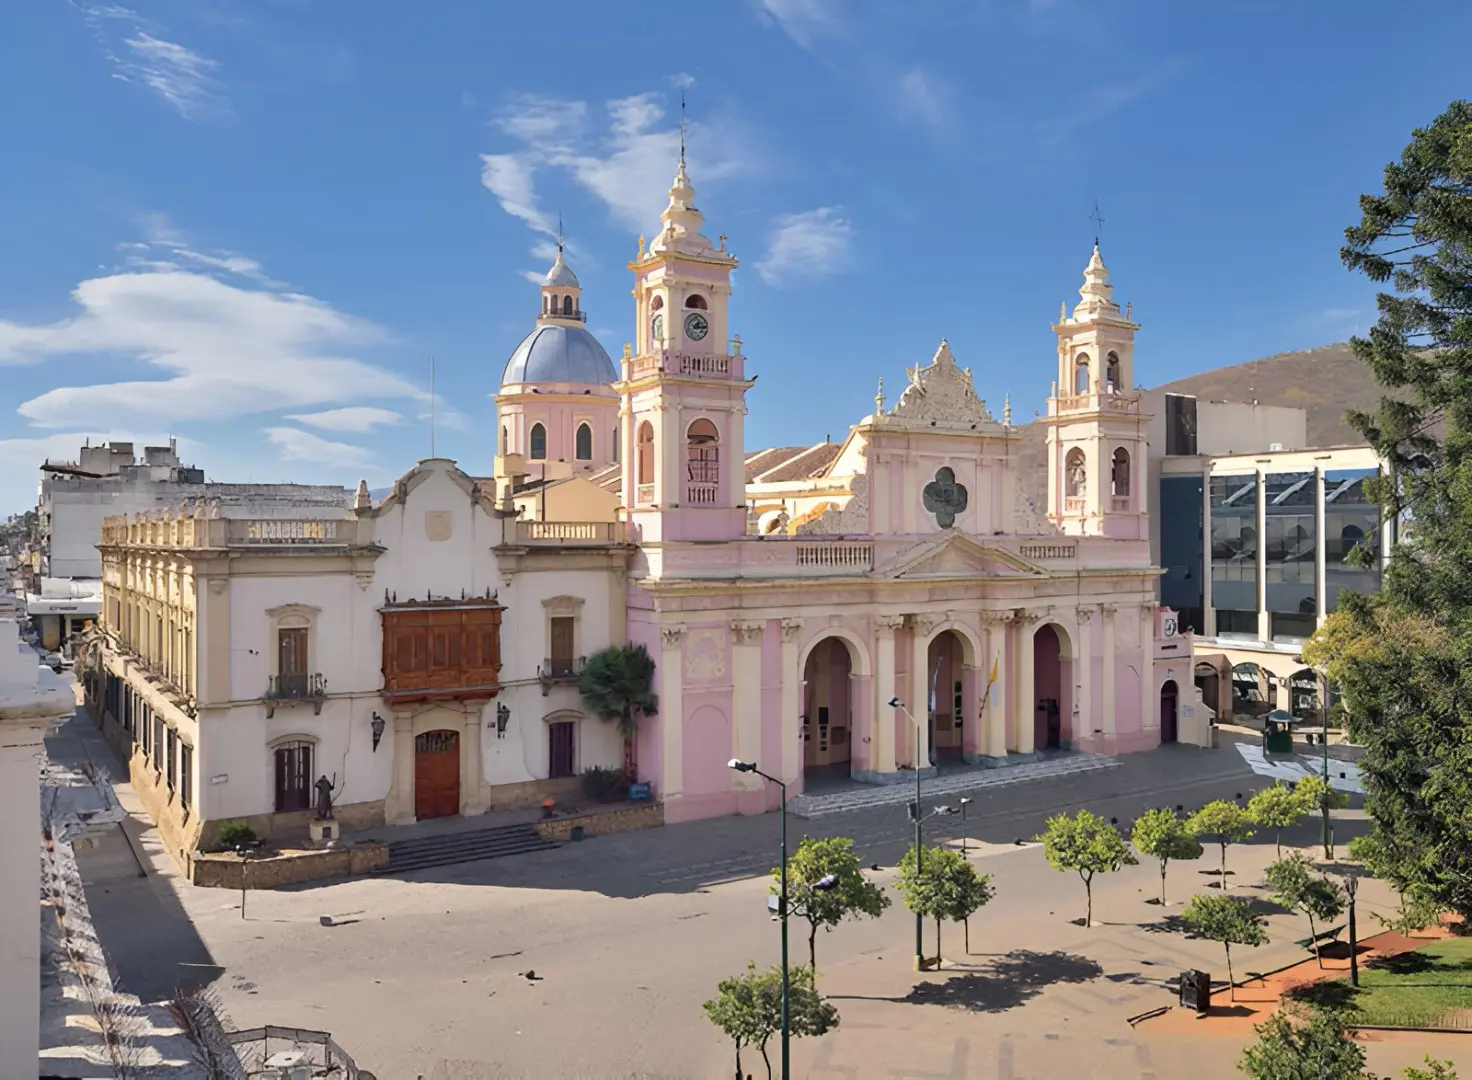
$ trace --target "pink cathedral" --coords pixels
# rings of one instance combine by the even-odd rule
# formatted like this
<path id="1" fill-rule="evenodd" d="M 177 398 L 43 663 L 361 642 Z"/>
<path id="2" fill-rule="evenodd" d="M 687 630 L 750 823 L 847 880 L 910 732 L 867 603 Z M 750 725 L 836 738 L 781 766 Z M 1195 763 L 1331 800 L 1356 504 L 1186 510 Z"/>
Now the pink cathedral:
<path id="1" fill-rule="evenodd" d="M 639 772 L 663 802 L 667 822 L 768 810 L 778 803 L 778 788 L 727 767 L 729 758 L 755 761 L 797 795 L 816 777 L 892 784 L 952 764 L 1001 764 L 1050 749 L 1114 755 L 1188 737 L 1176 713 L 1191 691 L 1191 640 L 1157 604 L 1148 528 L 1146 421 L 1132 371 L 1136 324 L 1116 303 L 1097 244 L 1087 264 L 1079 302 L 1056 323 L 1057 381 L 1047 404 L 1047 479 L 1024 474 L 1009 406 L 994 417 L 944 340 L 929 362 L 910 368 L 897 402 L 887 406 L 881 386 L 874 411 L 852 427 L 843 443 L 794 454 L 744 448 L 745 395 L 755 382 L 728 318 L 736 256 L 707 238 L 683 160 L 654 238 L 631 263 L 636 331 L 617 368 L 585 327 L 577 279 L 560 252 L 544 283 L 538 326 L 512 357 L 497 398 L 501 453 L 560 460 L 616 496 L 635 548 L 627 583 L 627 639 L 645 645 L 657 663 L 658 715 L 643 719 L 638 740 Z"/>

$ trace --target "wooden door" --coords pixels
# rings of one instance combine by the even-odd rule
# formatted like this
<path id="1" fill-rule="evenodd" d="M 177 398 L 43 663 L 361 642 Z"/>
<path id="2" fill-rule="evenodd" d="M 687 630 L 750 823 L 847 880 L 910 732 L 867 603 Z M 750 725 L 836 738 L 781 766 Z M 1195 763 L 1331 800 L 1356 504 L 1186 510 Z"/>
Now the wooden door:
<path id="1" fill-rule="evenodd" d="M 549 779 L 555 779 L 575 776 L 575 724 L 571 722 L 557 722 L 549 725 Z"/>
<path id="2" fill-rule="evenodd" d="M 550 666 L 553 674 L 558 675 L 572 674 L 573 668 L 574 634 L 574 618 L 565 616 L 550 618 Z"/>
<path id="3" fill-rule="evenodd" d="M 457 731 L 439 730 L 418 735 L 415 740 L 415 814 L 418 819 L 452 816 L 459 813 L 460 783 L 459 737 Z"/>
<path id="4" fill-rule="evenodd" d="M 275 808 L 277 812 L 289 812 L 305 810 L 310 807 L 312 786 L 312 746 L 307 743 L 294 743 L 276 748 L 275 754 Z"/>
<path id="5" fill-rule="evenodd" d="M 278 670 L 281 675 L 305 675 L 307 671 L 307 627 L 281 628 L 278 632 Z"/>
<path id="6" fill-rule="evenodd" d="M 1171 679 L 1165 683 L 1161 692 L 1161 743 L 1175 743 L 1178 738 L 1177 704 L 1178 700 L 1178 691 L 1177 684 Z"/>

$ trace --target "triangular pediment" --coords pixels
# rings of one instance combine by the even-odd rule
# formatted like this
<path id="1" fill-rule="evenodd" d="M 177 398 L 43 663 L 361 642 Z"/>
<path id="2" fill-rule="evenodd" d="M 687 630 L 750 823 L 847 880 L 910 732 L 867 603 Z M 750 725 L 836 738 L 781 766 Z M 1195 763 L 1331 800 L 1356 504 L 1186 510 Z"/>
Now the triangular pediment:
<path id="1" fill-rule="evenodd" d="M 880 575 L 896 578 L 913 579 L 917 578 L 1046 577 L 1047 571 L 1010 551 L 985 544 L 960 531 L 949 530 L 934 539 L 925 541 L 903 552 L 887 566 L 880 569 Z"/>

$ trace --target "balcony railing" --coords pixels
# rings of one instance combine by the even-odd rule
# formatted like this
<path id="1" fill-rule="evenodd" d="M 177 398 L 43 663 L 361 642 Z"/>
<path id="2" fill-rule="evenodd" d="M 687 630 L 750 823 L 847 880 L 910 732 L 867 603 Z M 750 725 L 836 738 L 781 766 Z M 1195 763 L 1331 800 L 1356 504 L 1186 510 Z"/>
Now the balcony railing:
<path id="1" fill-rule="evenodd" d="M 799 542 L 796 546 L 796 563 L 798 567 L 814 567 L 868 571 L 873 569 L 873 544 L 869 542 L 832 541 L 828 542 Z"/>
<path id="2" fill-rule="evenodd" d="M 102 546 L 119 546 L 192 549 L 234 547 L 327 546 L 353 543 L 357 526 L 345 518 L 248 520 L 218 518 L 162 517 L 140 514 L 133 516 L 119 516 L 106 519 L 101 530 Z"/>
<path id="3" fill-rule="evenodd" d="M 735 356 L 721 354 L 709 355 L 696 355 L 677 353 L 666 350 L 657 350 L 631 358 L 630 362 L 630 378 L 641 378 L 660 372 L 698 378 L 729 378 L 735 370 Z"/>
<path id="4" fill-rule="evenodd" d="M 718 485 L 711 483 L 700 483 L 692 482 L 687 484 L 687 493 L 686 500 L 688 505 L 697 506 L 711 506 L 716 505 Z"/>
<path id="5" fill-rule="evenodd" d="M 575 658 L 546 658 L 538 669 L 537 676 L 543 688 L 543 695 L 547 696 L 553 684 L 576 682 L 581 676 L 586 666 L 586 656 Z"/>
<path id="6" fill-rule="evenodd" d="M 620 522 L 572 522 L 516 521 L 516 538 L 518 543 L 601 544 L 616 544 L 626 542 L 627 524 Z"/>
<path id="7" fill-rule="evenodd" d="M 1019 548 L 1019 554 L 1023 559 L 1044 561 L 1053 560 L 1071 560 L 1077 557 L 1077 545 L 1071 544 L 1052 545 L 1048 544 L 1022 544 Z"/>
<path id="8" fill-rule="evenodd" d="M 1087 507 L 1087 501 L 1085 497 L 1065 497 L 1065 512 L 1070 513 L 1082 513 L 1086 511 Z"/>
<path id="9" fill-rule="evenodd" d="M 1067 395 L 1051 399 L 1051 408 L 1053 416 L 1064 413 L 1095 410 L 1128 414 L 1137 414 L 1140 410 L 1140 399 L 1135 396 L 1118 393 Z"/>
<path id="10" fill-rule="evenodd" d="M 282 673 L 268 677 L 267 689 L 264 698 L 267 703 L 267 717 L 273 716 L 276 705 L 282 703 L 312 703 L 316 714 L 320 715 L 322 703 L 326 695 L 327 679 L 320 673 Z"/>

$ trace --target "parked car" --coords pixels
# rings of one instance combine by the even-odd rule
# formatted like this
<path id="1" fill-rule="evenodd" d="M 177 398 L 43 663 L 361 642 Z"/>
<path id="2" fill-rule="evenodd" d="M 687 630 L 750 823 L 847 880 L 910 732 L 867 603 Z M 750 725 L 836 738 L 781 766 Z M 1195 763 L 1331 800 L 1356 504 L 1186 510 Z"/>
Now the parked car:
<path id="1" fill-rule="evenodd" d="M 63 668 L 63 662 L 60 654 L 53 651 L 48 651 L 42 655 L 42 662 L 47 666 L 51 667 L 53 671 L 60 673 Z"/>

